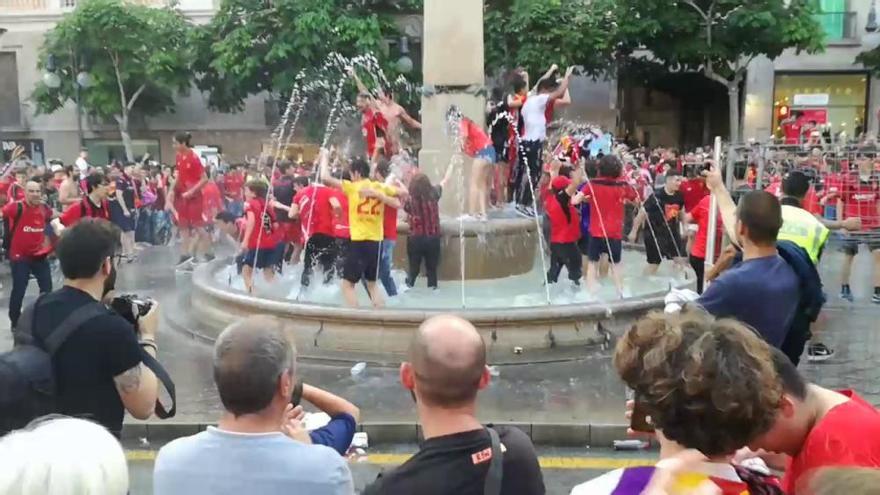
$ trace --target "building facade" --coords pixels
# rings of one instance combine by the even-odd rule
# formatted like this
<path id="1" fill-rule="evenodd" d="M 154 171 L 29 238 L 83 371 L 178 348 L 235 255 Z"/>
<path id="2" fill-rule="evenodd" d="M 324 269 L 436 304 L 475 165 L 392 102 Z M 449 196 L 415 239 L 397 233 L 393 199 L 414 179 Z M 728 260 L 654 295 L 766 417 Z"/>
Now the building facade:
<path id="1" fill-rule="evenodd" d="M 878 109 L 880 105 L 880 79 L 868 73 L 862 65 L 855 62 L 856 57 L 864 51 L 875 48 L 880 42 L 880 34 L 868 32 L 873 26 L 870 17 L 872 9 L 876 12 L 876 0 L 817 0 L 822 12 L 815 16 L 826 33 L 826 50 L 822 53 L 813 55 L 788 51 L 775 60 L 760 57 L 750 64 L 745 86 L 745 97 L 743 103 L 743 138 L 764 141 L 770 138 L 785 139 L 785 130 L 783 123 L 786 119 L 799 118 L 828 127 L 832 135 L 839 136 L 842 132 L 849 140 L 865 132 L 876 136 L 878 128 Z"/>
<path id="2" fill-rule="evenodd" d="M 5 31 L 0 37 L 0 144 L 5 154 L 17 145 L 24 145 L 34 162 L 41 163 L 49 159 L 59 159 L 68 164 L 74 160 L 80 148 L 75 105 L 71 102 L 64 108 L 50 115 L 36 115 L 35 108 L 28 98 L 43 76 L 37 68 L 38 57 L 45 33 L 66 13 L 76 7 L 76 0 L 0 0 L 0 32 Z M 166 163 L 173 162 L 172 138 L 175 132 L 186 129 L 192 133 L 194 145 L 217 147 L 233 161 L 258 154 L 277 117 L 277 107 L 263 95 L 249 98 L 242 112 L 231 114 L 208 112 L 206 98 L 196 89 L 188 95 L 177 96 L 176 112 L 132 120 L 131 129 L 136 157 L 149 152 L 153 159 Z M 124 158 L 124 152 L 117 125 L 112 122 L 99 122 L 83 114 L 82 121 L 84 146 L 90 151 L 90 161 L 97 164 L 106 163 L 113 158 Z M 206 23 L 215 11 L 219 0 L 179 0 L 176 6 L 194 23 Z M 163 6 L 166 0 L 131 0 L 152 5 Z"/>

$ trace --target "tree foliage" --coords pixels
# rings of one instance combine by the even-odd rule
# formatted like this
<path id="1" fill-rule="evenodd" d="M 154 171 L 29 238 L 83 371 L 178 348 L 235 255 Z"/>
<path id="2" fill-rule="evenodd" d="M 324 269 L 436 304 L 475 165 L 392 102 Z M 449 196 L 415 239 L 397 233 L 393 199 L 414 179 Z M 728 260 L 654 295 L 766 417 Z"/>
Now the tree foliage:
<path id="1" fill-rule="evenodd" d="M 197 53 L 195 66 L 197 86 L 208 94 L 208 103 L 211 108 L 222 111 L 241 111 L 245 97 L 266 91 L 277 94 L 289 94 L 300 70 L 320 67 L 330 53 L 334 52 L 350 57 L 372 52 L 389 68 L 384 41 L 386 37 L 398 36 L 390 15 L 376 12 L 370 0 L 275 0 L 271 2 L 252 0 L 224 0 L 219 10 L 210 23 L 197 29 L 193 39 Z M 405 7 L 408 3 L 384 1 L 386 9 Z"/>
<path id="2" fill-rule="evenodd" d="M 188 47 L 190 25 L 180 13 L 172 9 L 147 7 L 117 0 L 83 0 L 72 13 L 65 15 L 54 28 L 46 33 L 38 65 L 39 71 L 44 72 L 49 55 L 54 56 L 62 83 L 60 88 L 53 89 L 40 82 L 31 95 L 39 113 L 51 113 L 63 107 L 65 103 L 75 98 L 76 70 L 85 70 L 91 75 L 92 85 L 80 93 L 83 110 L 104 119 L 114 119 L 119 125 L 125 142 L 129 117 L 133 113 L 151 115 L 174 110 L 174 95 L 189 88 L 191 80 L 190 69 L 191 53 Z"/>
<path id="3" fill-rule="evenodd" d="M 531 74 L 543 73 L 549 65 L 555 63 L 562 67 L 573 65 L 583 66 L 585 73 L 597 75 L 611 68 L 615 61 L 617 24 L 614 18 L 613 0 L 489 0 L 486 5 L 484 21 L 486 69 L 489 74 L 521 66 Z"/>

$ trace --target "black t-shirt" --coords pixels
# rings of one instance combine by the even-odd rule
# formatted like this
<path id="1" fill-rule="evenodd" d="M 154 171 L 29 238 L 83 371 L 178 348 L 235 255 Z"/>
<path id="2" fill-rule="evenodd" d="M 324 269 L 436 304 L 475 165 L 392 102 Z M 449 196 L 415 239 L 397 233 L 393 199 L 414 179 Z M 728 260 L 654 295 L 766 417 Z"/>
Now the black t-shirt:
<path id="1" fill-rule="evenodd" d="M 141 363 L 141 351 L 136 334 L 130 323 L 108 309 L 106 314 L 94 318 L 72 333 L 54 356 L 53 363 L 58 391 L 59 414 L 90 419 L 99 423 L 118 436 L 121 432 L 124 413 L 124 408 L 115 385 L 114 378 Z M 72 287 L 64 287 L 42 298 L 34 316 L 34 326 L 38 338 L 43 338 L 57 328 L 65 318 L 80 307 L 96 301 L 88 294 Z"/>
<path id="2" fill-rule="evenodd" d="M 376 481 L 365 489 L 364 495 L 388 495 L 407 494 L 430 495 L 483 495 L 484 485 L 491 460 L 485 451 L 491 452 L 491 443 L 488 433 L 483 429 L 425 440 L 418 453 L 401 466 L 379 477 Z M 533 445 L 525 433 L 514 427 L 494 427 L 501 439 L 503 455 L 503 477 L 501 493 L 505 495 L 543 495 L 545 491 L 542 475 Z"/>
<path id="3" fill-rule="evenodd" d="M 684 198 L 681 192 L 677 191 L 673 194 L 669 194 L 664 187 L 659 188 L 645 200 L 644 206 L 648 215 L 648 220 L 654 228 L 661 228 L 665 229 L 664 224 L 668 224 L 670 228 L 677 229 L 679 219 L 684 210 Z"/>

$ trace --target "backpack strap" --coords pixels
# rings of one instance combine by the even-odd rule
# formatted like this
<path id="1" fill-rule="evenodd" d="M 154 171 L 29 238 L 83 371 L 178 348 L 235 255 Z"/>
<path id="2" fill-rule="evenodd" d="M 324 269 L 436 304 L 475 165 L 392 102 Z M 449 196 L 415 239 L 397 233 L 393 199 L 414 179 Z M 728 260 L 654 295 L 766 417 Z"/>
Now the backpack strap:
<path id="1" fill-rule="evenodd" d="M 34 303 L 26 307 L 20 316 L 15 327 L 12 329 L 14 346 L 29 345 L 36 345 L 34 334 L 34 316 L 36 308 L 47 294 L 41 294 Z"/>
<path id="2" fill-rule="evenodd" d="M 43 348 L 50 356 L 54 356 L 63 344 L 72 334 L 76 330 L 89 321 L 99 316 L 107 314 L 106 307 L 96 301 L 78 308 L 65 318 L 43 341 Z"/>
<path id="3" fill-rule="evenodd" d="M 493 428 L 489 427 L 485 429 L 489 435 L 491 443 L 492 455 L 488 472 L 485 481 L 483 495 L 500 495 L 501 493 L 503 474 L 503 453 L 501 447 L 500 439 L 498 434 Z"/>

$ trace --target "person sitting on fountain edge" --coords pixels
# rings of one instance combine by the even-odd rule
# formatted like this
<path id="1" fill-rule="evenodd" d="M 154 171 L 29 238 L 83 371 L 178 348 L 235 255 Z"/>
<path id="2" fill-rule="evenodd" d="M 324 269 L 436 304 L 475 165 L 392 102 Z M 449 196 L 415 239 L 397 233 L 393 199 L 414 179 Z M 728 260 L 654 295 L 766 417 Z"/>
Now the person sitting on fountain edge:
<path id="1" fill-rule="evenodd" d="M 320 158 L 320 176 L 325 184 L 343 191 L 348 201 L 350 232 L 351 240 L 345 258 L 343 270 L 342 292 L 346 305 L 353 308 L 358 306 L 355 285 L 363 279 L 367 280 L 367 289 L 374 308 L 384 307 L 384 301 L 376 283 L 378 277 L 380 245 L 384 238 L 384 209 L 386 205 L 400 209 L 400 201 L 396 198 L 397 190 L 381 183 L 370 180 L 370 168 L 368 163 L 362 159 L 357 159 L 352 162 L 350 168 L 352 180 L 339 180 L 332 176 L 329 167 L 329 151 L 322 148 Z"/>
<path id="2" fill-rule="evenodd" d="M 551 180 L 549 192 L 544 201 L 545 208 L 550 224 L 550 250 L 551 254 L 550 267 L 547 277 L 547 283 L 556 283 L 563 266 L 567 269 L 569 278 L 574 285 L 579 286 L 582 273 L 582 260 L 578 245 L 581 236 L 580 229 L 580 215 L 577 208 L 571 204 L 571 198 L 576 194 L 578 185 L 584 174 L 582 168 L 577 167 L 574 172 L 574 178 L 570 177 L 573 170 L 569 167 L 562 168 L 559 160 L 554 160 L 551 166 Z"/>
<path id="3" fill-rule="evenodd" d="M 588 246 L 588 261 L 587 282 L 588 288 L 592 293 L 598 290 L 597 270 L 602 254 L 607 254 L 613 266 L 611 270 L 618 292 L 624 295 L 620 265 L 622 258 L 622 245 L 624 218 L 624 203 L 638 201 L 637 192 L 622 179 L 622 164 L 616 156 L 606 155 L 599 162 L 599 177 L 594 180 L 587 180 L 584 186 L 572 199 L 572 205 L 577 205 L 587 200 L 591 205 L 590 238 Z"/>

